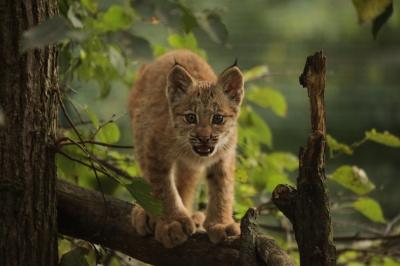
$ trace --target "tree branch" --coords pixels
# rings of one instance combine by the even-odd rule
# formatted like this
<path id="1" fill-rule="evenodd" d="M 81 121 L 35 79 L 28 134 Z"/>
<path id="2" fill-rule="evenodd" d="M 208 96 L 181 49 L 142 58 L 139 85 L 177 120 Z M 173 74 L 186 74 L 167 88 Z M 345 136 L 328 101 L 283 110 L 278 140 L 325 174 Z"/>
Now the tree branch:
<path id="1" fill-rule="evenodd" d="M 215 245 L 210 242 L 205 232 L 198 232 L 191 237 L 182 245 L 172 249 L 167 249 L 155 240 L 153 236 L 141 237 L 136 233 L 131 223 L 130 215 L 133 205 L 118 199 L 105 195 L 106 207 L 103 200 L 101 193 L 77 186 L 58 178 L 57 187 L 59 233 L 84 240 L 110 248 L 147 263 L 157 265 L 235 265 L 239 257 L 240 241 L 239 237 L 230 237 L 221 245 Z M 257 265 L 295 265 L 286 252 L 279 247 L 274 239 L 265 236 L 257 235 L 255 246 L 259 259 Z M 107 205 L 108 215 L 106 210 Z"/>
<path id="2" fill-rule="evenodd" d="M 276 205 L 292 223 L 300 255 L 300 261 L 301 265 L 325 266 L 330 265 L 336 265 L 336 253 L 335 248 L 332 242 L 332 234 L 331 215 L 329 201 L 329 193 L 327 187 L 325 172 L 326 121 L 325 117 L 324 96 L 326 68 L 326 59 L 321 51 L 307 58 L 303 73 L 300 77 L 300 83 L 303 87 L 307 87 L 310 102 L 311 116 L 311 133 L 308 137 L 307 145 L 307 149 L 301 147 L 299 153 L 299 175 L 297 179 L 297 187 L 296 189 L 287 185 L 280 185 L 274 190 L 272 200 Z"/>

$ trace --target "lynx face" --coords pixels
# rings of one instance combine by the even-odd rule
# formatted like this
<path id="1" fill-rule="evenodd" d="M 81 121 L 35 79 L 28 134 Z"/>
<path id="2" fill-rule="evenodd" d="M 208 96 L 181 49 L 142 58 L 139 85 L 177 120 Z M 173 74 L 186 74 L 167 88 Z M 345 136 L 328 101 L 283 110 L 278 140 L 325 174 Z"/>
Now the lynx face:
<path id="1" fill-rule="evenodd" d="M 216 83 L 201 81 L 195 81 L 183 67 L 176 65 L 170 72 L 168 77 L 167 94 L 170 108 L 170 112 L 174 121 L 175 137 L 177 141 L 175 145 L 176 155 L 187 156 L 191 154 L 202 157 L 211 157 L 216 154 L 222 155 L 231 151 L 230 145 L 236 145 L 236 139 L 231 139 L 236 137 L 236 120 L 240 110 L 240 106 L 243 95 L 243 78 L 238 68 L 234 66 L 226 70 L 218 79 Z"/>

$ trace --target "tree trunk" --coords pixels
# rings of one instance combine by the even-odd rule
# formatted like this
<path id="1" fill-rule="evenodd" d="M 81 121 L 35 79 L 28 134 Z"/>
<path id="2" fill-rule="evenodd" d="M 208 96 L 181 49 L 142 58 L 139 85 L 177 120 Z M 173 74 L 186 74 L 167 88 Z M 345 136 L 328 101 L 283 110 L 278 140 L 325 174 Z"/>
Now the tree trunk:
<path id="1" fill-rule="evenodd" d="M 0 123 L 0 265 L 56 265 L 58 261 L 57 246 L 57 221 L 55 184 L 56 180 L 56 152 L 53 146 L 57 127 L 57 98 L 54 90 L 58 85 L 58 51 L 56 46 L 33 50 L 21 55 L 19 51 L 23 31 L 58 13 L 58 5 L 56 0 L 43 1 L 39 0 L 1 0 L 0 5 L 0 85 L 0 117 Z"/>
<path id="2" fill-rule="evenodd" d="M 326 66 L 326 59 L 321 51 L 307 58 L 306 64 L 303 73 L 300 77 L 300 84 L 307 88 L 310 101 L 311 117 L 311 133 L 308 137 L 307 145 L 307 149 L 300 147 L 299 158 L 299 175 L 297 179 L 297 189 L 286 185 L 279 185 L 274 189 L 272 200 L 274 203 L 292 223 L 300 255 L 300 264 L 306 266 L 331 266 L 336 265 L 336 251 L 333 243 L 329 197 L 325 173 L 326 120 L 325 115 L 324 97 Z"/>

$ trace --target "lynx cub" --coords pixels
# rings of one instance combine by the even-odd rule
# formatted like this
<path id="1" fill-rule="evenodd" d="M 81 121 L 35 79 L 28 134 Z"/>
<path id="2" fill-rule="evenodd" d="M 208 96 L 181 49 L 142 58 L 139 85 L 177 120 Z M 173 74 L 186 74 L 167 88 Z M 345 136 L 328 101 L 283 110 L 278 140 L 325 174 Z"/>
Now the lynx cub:
<path id="1" fill-rule="evenodd" d="M 240 234 L 240 226 L 232 219 L 232 206 L 234 198 L 234 182 L 235 154 L 237 138 L 237 119 L 244 94 L 243 83 L 243 76 L 236 64 L 226 70 L 217 78 L 210 66 L 196 54 L 185 50 L 176 50 L 159 57 L 153 64 L 145 65 L 141 68 L 138 78 L 130 94 L 129 109 L 134 138 L 135 150 L 142 173 L 152 186 L 154 196 L 163 201 L 163 221 L 147 213 L 138 205 L 132 210 L 132 222 L 138 233 L 144 235 L 155 233 L 155 239 L 170 249 L 183 243 L 195 232 L 196 227 L 203 225 L 212 243 L 218 243 L 228 236 Z M 205 170 L 207 180 L 209 197 L 205 221 L 201 212 L 192 213 L 192 199 L 196 184 Z"/>

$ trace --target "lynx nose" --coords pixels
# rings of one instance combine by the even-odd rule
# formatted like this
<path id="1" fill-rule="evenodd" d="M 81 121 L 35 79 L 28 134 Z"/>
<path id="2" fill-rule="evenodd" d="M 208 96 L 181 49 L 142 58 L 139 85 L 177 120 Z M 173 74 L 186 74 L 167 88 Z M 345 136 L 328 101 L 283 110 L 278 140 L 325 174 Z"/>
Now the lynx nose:
<path id="1" fill-rule="evenodd" d="M 207 136 L 198 135 L 196 136 L 198 140 L 202 143 L 208 143 L 211 138 L 211 135 Z"/>

